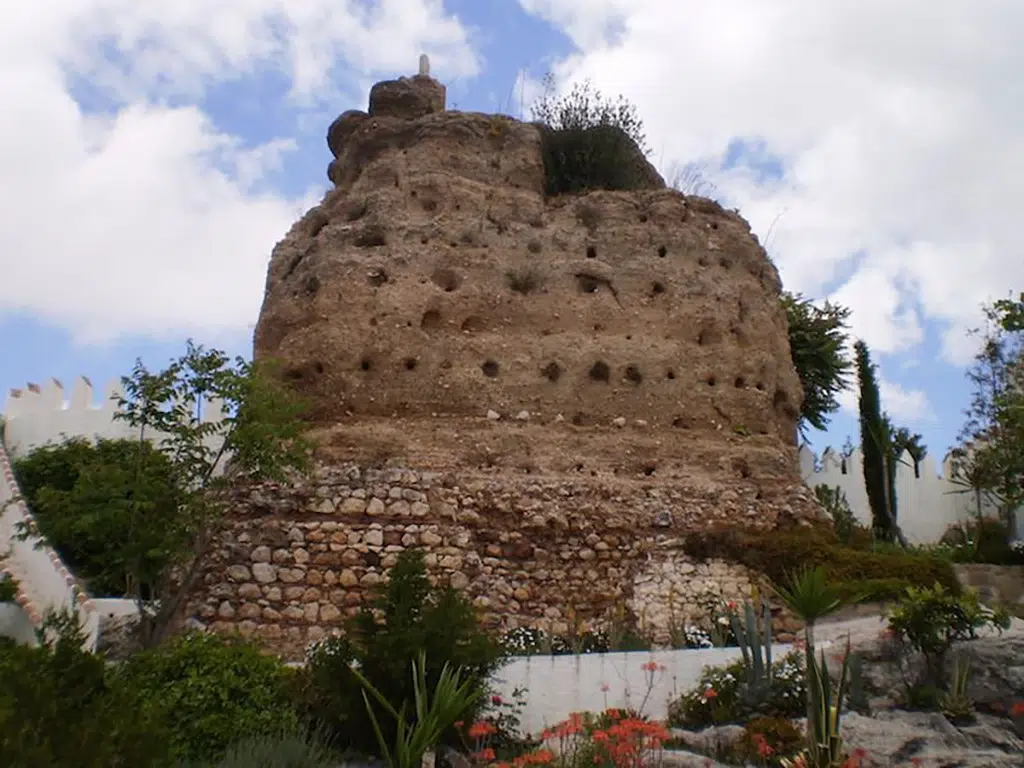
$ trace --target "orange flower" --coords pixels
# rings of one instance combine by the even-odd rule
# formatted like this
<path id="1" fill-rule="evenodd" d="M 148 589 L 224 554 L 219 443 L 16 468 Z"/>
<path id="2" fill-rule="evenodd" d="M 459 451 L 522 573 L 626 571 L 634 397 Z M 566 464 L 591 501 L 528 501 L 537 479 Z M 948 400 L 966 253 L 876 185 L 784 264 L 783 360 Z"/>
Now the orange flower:
<path id="1" fill-rule="evenodd" d="M 714 688 L 708 688 L 704 690 L 702 695 L 705 700 L 715 699 L 718 695 Z"/>
<path id="2" fill-rule="evenodd" d="M 487 762 L 494 761 L 496 757 L 495 752 L 492 748 L 485 748 L 475 753 L 473 756 L 482 761 Z"/>
<path id="3" fill-rule="evenodd" d="M 652 672 L 657 670 L 659 665 L 653 660 L 642 665 L 642 670 Z"/>
<path id="4" fill-rule="evenodd" d="M 494 724 L 484 721 L 479 721 L 471 726 L 468 732 L 469 737 L 475 739 L 481 738 L 494 733 L 498 730 Z"/>
<path id="5" fill-rule="evenodd" d="M 775 751 L 773 747 L 768 742 L 763 734 L 755 734 L 754 739 L 759 756 L 763 758 L 766 758 L 772 755 Z"/>
<path id="6" fill-rule="evenodd" d="M 1016 716 L 1024 714 L 1024 700 L 1018 700 L 1011 706 L 1010 711 L 1011 716 Z"/>

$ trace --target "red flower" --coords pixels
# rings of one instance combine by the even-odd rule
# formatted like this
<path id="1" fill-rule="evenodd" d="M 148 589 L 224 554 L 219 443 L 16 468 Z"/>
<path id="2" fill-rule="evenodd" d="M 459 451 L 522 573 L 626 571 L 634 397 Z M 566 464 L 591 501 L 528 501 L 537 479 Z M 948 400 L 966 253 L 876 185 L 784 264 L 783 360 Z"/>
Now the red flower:
<path id="1" fill-rule="evenodd" d="M 1012 716 L 1016 716 L 1024 714 L 1024 700 L 1017 701 L 1011 706 L 1010 713 Z"/>
<path id="2" fill-rule="evenodd" d="M 495 752 L 492 748 L 485 748 L 476 753 L 475 753 L 474 757 L 482 761 L 489 762 L 494 761 L 496 757 Z"/>
<path id="3" fill-rule="evenodd" d="M 718 696 L 717 692 L 712 688 L 706 688 L 702 695 L 705 700 L 713 699 Z"/>
<path id="4" fill-rule="evenodd" d="M 501 697 L 497 695 L 491 696 L 491 701 L 492 705 L 498 706 L 502 705 L 503 701 Z"/>

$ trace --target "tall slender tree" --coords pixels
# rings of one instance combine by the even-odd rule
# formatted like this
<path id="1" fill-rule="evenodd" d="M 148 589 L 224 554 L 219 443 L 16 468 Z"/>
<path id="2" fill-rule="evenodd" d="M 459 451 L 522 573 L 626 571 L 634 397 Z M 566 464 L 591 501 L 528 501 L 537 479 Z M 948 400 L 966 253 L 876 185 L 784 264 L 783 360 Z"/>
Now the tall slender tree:
<path id="1" fill-rule="evenodd" d="M 890 420 L 882 411 L 877 376 L 877 368 L 871 359 L 869 349 L 863 341 L 859 340 L 854 345 L 859 388 L 859 419 L 861 435 L 862 464 L 866 490 L 872 514 L 872 527 L 875 538 L 882 541 L 898 540 L 905 547 L 906 542 L 896 522 L 895 471 L 893 430 Z"/>

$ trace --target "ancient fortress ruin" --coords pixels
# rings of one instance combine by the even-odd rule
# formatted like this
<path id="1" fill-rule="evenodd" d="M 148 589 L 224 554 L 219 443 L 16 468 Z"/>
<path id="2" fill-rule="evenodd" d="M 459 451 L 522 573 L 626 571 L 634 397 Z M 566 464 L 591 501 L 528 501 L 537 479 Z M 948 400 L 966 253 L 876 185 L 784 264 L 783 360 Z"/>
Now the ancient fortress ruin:
<path id="1" fill-rule="evenodd" d="M 302 486 L 258 488 L 239 500 L 231 529 L 209 564 L 191 614 L 208 627 L 255 632 L 289 656 L 342 622 L 406 546 L 424 547 L 432 575 L 467 590 L 488 619 L 503 626 L 534 625 L 566 632 L 574 622 L 599 623 L 626 607 L 650 630 L 665 629 L 668 614 L 689 615 L 708 593 L 731 599 L 749 592 L 754 575 L 724 563 L 691 563 L 677 548 L 686 532 L 721 523 L 769 529 L 818 514 L 800 475 L 795 442 L 801 388 L 791 359 L 778 273 L 742 218 L 709 200 L 670 190 L 641 154 L 643 189 L 547 196 L 540 127 L 504 116 L 445 110 L 445 87 L 426 73 L 374 85 L 367 112 L 347 111 L 329 129 L 331 192 L 294 225 L 273 251 L 255 341 L 255 358 L 280 360 L 287 381 L 311 401 L 320 465 Z"/>

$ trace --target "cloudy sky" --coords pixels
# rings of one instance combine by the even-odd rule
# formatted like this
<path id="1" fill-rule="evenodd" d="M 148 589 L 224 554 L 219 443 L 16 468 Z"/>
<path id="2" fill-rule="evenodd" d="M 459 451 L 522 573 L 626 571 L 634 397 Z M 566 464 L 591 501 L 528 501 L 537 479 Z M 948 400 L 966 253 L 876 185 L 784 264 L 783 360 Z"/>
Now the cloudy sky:
<path id="1" fill-rule="evenodd" d="M 943 455 L 958 431 L 968 394 L 963 374 L 974 348 L 964 332 L 979 320 L 979 304 L 1024 289 L 1024 236 L 1018 213 L 1024 197 L 1024 8 L 1020 0 L 517 0 L 241 0 L 156 2 L 152 0 L 38 0 L 5 7 L 0 33 L 0 211 L 0 388 L 85 374 L 98 383 L 127 371 L 136 356 L 157 367 L 181 350 L 186 337 L 246 355 L 257 314 L 270 250 L 296 217 L 326 189 L 326 126 L 338 112 L 363 107 L 371 82 L 414 71 L 419 52 L 429 52 L 435 75 L 448 84 L 450 108 L 519 112 L 517 84 L 553 72 L 562 84 L 590 78 L 603 93 L 629 97 L 645 120 L 653 160 L 665 172 L 690 162 L 702 168 L 711 195 L 741 210 L 769 248 L 789 289 L 852 307 L 854 331 L 874 349 L 882 371 L 884 405 L 898 422 L 923 433 L 933 454 Z M 850 411 L 843 411 L 828 434 L 811 435 L 818 449 L 856 434 Z"/>

